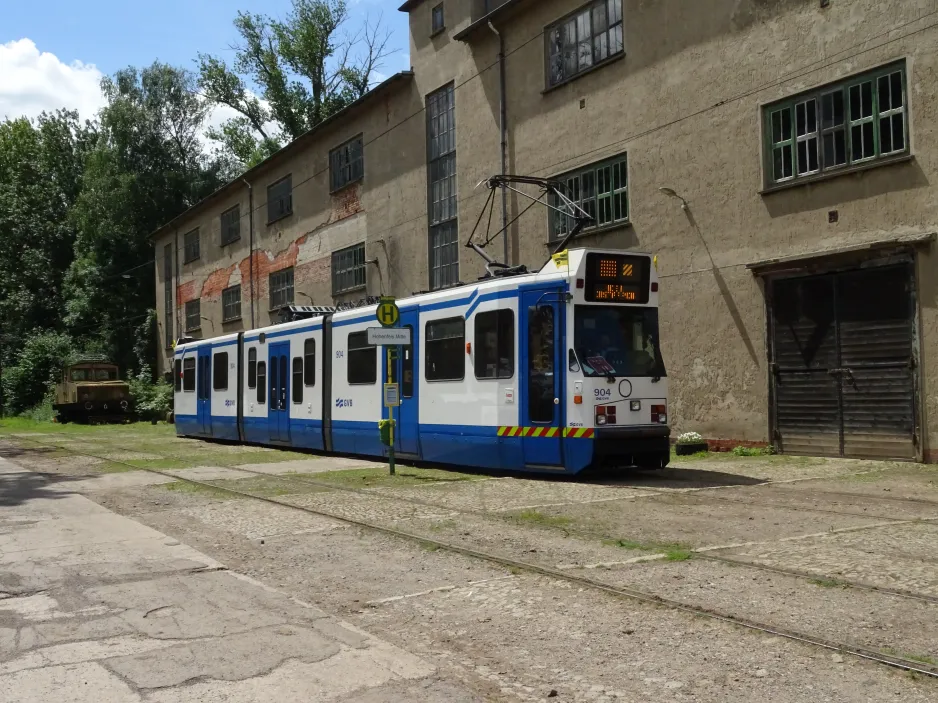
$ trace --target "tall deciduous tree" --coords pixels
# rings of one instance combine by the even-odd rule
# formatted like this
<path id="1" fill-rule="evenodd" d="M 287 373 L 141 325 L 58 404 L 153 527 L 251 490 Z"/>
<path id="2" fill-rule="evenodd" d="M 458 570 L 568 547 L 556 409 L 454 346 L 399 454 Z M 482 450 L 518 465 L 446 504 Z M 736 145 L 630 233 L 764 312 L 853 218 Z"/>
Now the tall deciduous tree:
<path id="1" fill-rule="evenodd" d="M 151 261 L 154 253 L 147 237 L 161 225 L 209 194 L 221 184 L 217 165 L 211 162 L 203 150 L 200 135 L 209 107 L 197 94 L 194 74 L 156 62 L 143 70 L 128 68 L 101 82 L 107 103 L 99 115 L 99 135 L 94 149 L 87 156 L 82 190 L 71 215 L 76 226 L 75 257 L 66 277 L 66 325 L 85 346 L 97 339 L 104 352 L 126 367 L 136 362 L 134 333 L 155 303 Z"/>
<path id="2" fill-rule="evenodd" d="M 388 51 L 389 33 L 382 28 L 380 18 L 375 24 L 367 21 L 356 33 L 339 35 L 349 19 L 346 0 L 292 0 L 292 10 L 283 22 L 261 14 L 239 13 L 234 23 L 242 41 L 236 47 L 233 67 L 213 55 L 199 54 L 199 85 L 205 97 L 214 104 L 227 106 L 239 114 L 219 128 L 209 131 L 209 137 L 220 142 L 236 168 L 250 167 L 365 94 Z M 258 86 L 259 94 L 251 92 L 250 85 Z"/>

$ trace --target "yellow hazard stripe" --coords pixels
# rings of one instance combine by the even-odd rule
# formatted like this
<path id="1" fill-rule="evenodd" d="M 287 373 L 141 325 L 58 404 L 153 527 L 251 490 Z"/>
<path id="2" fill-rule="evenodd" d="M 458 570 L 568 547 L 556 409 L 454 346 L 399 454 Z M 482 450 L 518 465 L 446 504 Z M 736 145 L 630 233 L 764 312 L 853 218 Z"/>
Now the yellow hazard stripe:
<path id="1" fill-rule="evenodd" d="M 573 438 L 593 438 L 595 430 L 592 428 L 581 428 L 535 427 L 498 426 L 497 436 L 502 437 L 517 437 L 550 438 L 562 437 Z"/>

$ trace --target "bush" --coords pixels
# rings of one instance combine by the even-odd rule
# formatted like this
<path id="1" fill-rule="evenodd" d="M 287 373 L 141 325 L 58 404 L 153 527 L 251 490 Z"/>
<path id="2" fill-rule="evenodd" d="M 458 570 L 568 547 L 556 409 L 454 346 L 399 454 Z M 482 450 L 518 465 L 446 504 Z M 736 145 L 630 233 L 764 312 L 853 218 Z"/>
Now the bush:
<path id="1" fill-rule="evenodd" d="M 52 422 L 55 414 L 52 406 L 54 399 L 54 392 L 50 391 L 40 403 L 26 410 L 19 415 L 36 422 Z"/>
<path id="2" fill-rule="evenodd" d="M 74 350 L 72 340 L 68 335 L 52 332 L 44 332 L 30 338 L 25 342 L 15 364 L 3 370 L 3 387 L 6 410 L 9 414 L 16 415 L 41 405 L 59 379 L 64 365 Z"/>
<path id="3" fill-rule="evenodd" d="M 148 366 L 143 366 L 139 373 L 129 379 L 130 392 L 137 413 L 140 418 L 145 420 L 164 419 L 172 406 L 173 394 L 173 386 L 162 379 L 153 382 L 152 373 Z"/>
<path id="4" fill-rule="evenodd" d="M 776 451 L 773 445 L 769 445 L 763 448 L 755 447 L 748 447 L 738 446 L 734 448 L 732 452 L 735 456 L 750 457 L 775 455 Z"/>

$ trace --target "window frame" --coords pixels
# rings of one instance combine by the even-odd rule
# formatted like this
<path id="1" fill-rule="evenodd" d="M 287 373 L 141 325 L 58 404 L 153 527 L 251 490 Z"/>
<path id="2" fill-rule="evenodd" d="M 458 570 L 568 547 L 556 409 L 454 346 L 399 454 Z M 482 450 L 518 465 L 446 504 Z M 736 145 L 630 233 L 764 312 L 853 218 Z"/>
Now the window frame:
<path id="1" fill-rule="evenodd" d="M 281 178 L 267 186 L 267 225 L 272 224 L 293 214 L 292 191 L 292 173 Z M 274 197 L 275 189 L 284 184 L 288 184 L 289 186 L 285 194 L 278 194 Z M 276 214 L 273 206 L 275 202 L 278 203 Z"/>
<path id="2" fill-rule="evenodd" d="M 303 357 L 304 366 L 303 377 L 303 385 L 307 387 L 315 387 L 316 370 L 315 366 L 316 352 L 316 339 L 311 337 L 304 340 Z"/>
<path id="3" fill-rule="evenodd" d="M 465 349 L 466 333 L 465 318 L 461 316 L 434 319 L 425 323 L 423 344 L 424 350 L 424 380 L 429 383 L 453 383 L 465 381 L 465 358 L 466 354 Z M 459 346 L 459 354 L 462 361 L 461 367 L 462 375 L 458 377 L 446 378 L 430 378 L 429 374 L 431 357 L 431 346 L 450 339 L 457 339 L 457 337 L 448 337 L 444 339 L 431 340 L 429 330 L 432 325 L 459 322 L 462 328 L 461 342 Z"/>
<path id="4" fill-rule="evenodd" d="M 184 251 L 183 264 L 188 264 L 200 259 L 200 228 L 196 227 L 183 235 Z M 194 235 L 194 240 L 189 239 Z"/>
<path id="5" fill-rule="evenodd" d="M 220 229 L 220 245 L 223 247 L 240 240 L 240 202 L 224 211 L 219 215 Z M 226 223 L 226 216 L 229 221 Z M 234 230 L 234 234 L 232 236 L 232 230 Z"/>
<path id="6" fill-rule="evenodd" d="M 365 173 L 364 146 L 363 133 L 359 134 L 329 151 L 330 194 L 334 194 L 351 185 L 363 181 Z M 353 147 L 357 144 L 357 155 L 353 155 Z"/>
<path id="7" fill-rule="evenodd" d="M 164 339 L 165 349 L 169 350 L 173 349 L 174 336 L 174 310 L 173 271 L 174 265 L 173 244 L 169 243 L 164 246 L 163 274 L 164 292 Z"/>
<path id="8" fill-rule="evenodd" d="M 445 20 L 445 13 L 444 2 L 441 1 L 431 8 L 431 26 L 430 37 L 434 36 L 440 33 L 446 29 Z M 437 24 L 437 11 L 439 11 L 439 24 Z"/>
<path id="9" fill-rule="evenodd" d="M 183 363 L 182 367 L 183 373 L 183 378 L 182 389 L 184 393 L 195 393 L 197 381 L 196 378 L 196 355 L 183 357 Z M 189 382 L 191 377 L 191 385 Z"/>
<path id="10" fill-rule="evenodd" d="M 455 83 L 451 82 L 426 95 L 427 133 L 428 250 L 428 270 L 430 290 L 440 290 L 459 284 L 460 268 L 459 263 L 457 148 Z M 447 255 L 456 260 L 444 262 L 444 248 Z"/>
<path id="11" fill-rule="evenodd" d="M 257 362 L 256 387 L 256 401 L 258 405 L 262 405 L 266 404 L 267 386 L 267 361 L 262 359 Z"/>
<path id="12" fill-rule="evenodd" d="M 363 242 L 333 252 L 331 256 L 332 288 L 333 296 L 367 288 L 367 265 L 365 259 L 365 243 Z M 353 278 L 352 284 L 341 288 L 338 282 L 344 275 Z M 341 259 L 346 256 L 351 256 L 352 261 L 351 265 L 341 264 Z M 361 272 L 361 283 L 355 280 L 359 271 Z"/>
<path id="13" fill-rule="evenodd" d="M 187 333 L 201 330 L 201 311 L 200 298 L 197 299 L 186 301 L 184 309 L 185 317 L 185 329 Z M 190 326 L 190 319 L 193 315 L 190 311 L 190 306 L 194 304 L 195 306 L 195 312 L 194 314 L 196 321 L 195 326 Z"/>
<path id="14" fill-rule="evenodd" d="M 544 50 L 545 92 L 561 86 L 625 56 L 624 3 L 620 0 L 590 0 L 544 28 Z M 551 65 L 553 56 L 559 56 L 564 64 L 565 46 L 562 41 L 563 27 L 572 22 L 575 35 L 573 44 L 576 50 L 577 69 L 570 75 L 565 74 L 558 81 L 552 81 Z M 589 44 L 591 49 L 590 56 L 590 65 L 579 69 L 579 47 L 587 41 L 579 38 L 580 27 L 577 18 L 588 11 L 590 26 Z M 604 6 L 606 14 L 606 29 L 599 33 L 595 32 L 595 20 L 594 9 Z M 620 27 L 621 47 L 612 54 L 609 50 L 609 38 L 616 26 Z M 603 34 L 606 38 L 606 55 L 598 60 L 596 58 L 596 39 Z M 561 32 L 560 52 L 552 55 L 551 34 L 556 28 Z M 610 25 L 608 10 L 611 5 L 618 6 L 618 20 Z"/>
<path id="15" fill-rule="evenodd" d="M 241 307 L 242 299 L 240 283 L 223 290 L 221 298 L 222 302 L 222 322 L 225 323 L 236 321 L 242 319 Z M 233 316 L 229 316 L 226 312 L 227 307 L 234 304 L 226 301 L 226 295 L 230 295 L 233 291 L 237 291 L 237 315 Z"/>
<path id="16" fill-rule="evenodd" d="M 908 158 L 911 154 L 910 113 L 907 61 L 902 59 L 794 94 L 761 106 L 760 111 L 762 134 L 763 193 L 827 179 Z M 895 116 L 902 116 L 903 148 L 882 152 L 882 121 L 889 119 L 891 141 L 895 140 Z M 854 116 L 851 101 L 851 92 L 867 84 L 871 86 L 871 114 Z M 865 124 L 872 124 L 873 154 L 854 158 L 855 127 L 862 131 Z M 809 168 L 800 173 L 800 143 L 809 144 L 815 142 L 817 169 Z M 833 111 L 837 94 L 841 96 L 841 122 L 825 124 L 825 110 L 829 104 Z M 899 108 L 892 107 L 891 97 L 893 85 L 891 78 L 897 72 L 900 77 L 902 104 Z M 881 111 L 882 79 L 887 79 L 890 96 L 890 109 Z M 843 163 L 836 163 L 837 136 L 843 134 Z M 835 161 L 833 165 L 825 165 L 825 145 L 828 137 Z M 815 131 L 808 132 L 808 103 L 813 103 Z M 781 150 L 782 177 L 776 177 L 775 150 Z M 790 136 L 785 139 L 784 118 L 786 112 L 789 118 Z M 776 141 L 774 115 L 779 115 L 779 141 Z M 801 113 L 805 115 L 805 134 L 799 134 Z M 809 167 L 811 163 L 809 146 L 804 147 Z M 791 174 L 786 176 L 786 162 Z"/>
<path id="17" fill-rule="evenodd" d="M 499 308 L 476 313 L 474 317 L 473 332 L 473 343 L 475 347 L 475 357 L 473 361 L 473 370 L 476 379 L 482 381 L 509 380 L 515 377 L 515 356 L 516 348 L 515 317 L 514 309 L 506 308 Z M 508 330 L 510 331 L 510 352 L 508 356 L 510 366 L 508 375 L 500 375 L 498 371 L 498 355 L 495 360 L 496 374 L 492 376 L 479 376 L 479 370 L 480 354 L 483 347 L 480 341 L 480 333 L 479 326 L 483 316 L 495 316 L 496 353 L 500 351 L 499 347 L 501 342 L 499 320 L 506 312 L 509 318 Z"/>
<path id="18" fill-rule="evenodd" d="M 587 225 L 578 236 L 600 232 L 631 225 L 630 179 L 628 152 L 623 152 L 612 157 L 558 175 L 550 179 L 562 183 L 567 197 L 578 205 L 594 218 L 593 224 Z M 572 217 L 567 216 L 567 222 L 562 223 L 558 220 L 562 215 L 554 209 L 548 209 L 548 231 L 549 243 L 560 242 L 573 227 Z M 608 169 L 610 189 L 600 193 L 600 173 Z M 607 202 L 611 218 L 605 222 L 600 222 L 601 211 Z M 616 206 L 620 202 L 625 216 L 615 219 Z M 549 201 L 553 207 L 560 207 L 563 203 L 557 198 L 552 196 Z M 584 178 L 587 174 L 592 178 L 589 187 L 584 184 Z M 591 192 L 589 196 L 584 195 L 586 191 Z M 616 202 L 620 196 L 624 199 Z M 617 172 L 619 188 L 616 181 Z"/>
<path id="19" fill-rule="evenodd" d="M 292 386 L 291 393 L 291 398 L 294 405 L 302 404 L 303 400 L 305 384 L 303 382 L 304 378 L 304 357 L 298 356 L 292 358 L 291 377 Z M 299 382 L 296 380 L 299 376 Z"/>
<path id="20" fill-rule="evenodd" d="M 257 372 L 258 356 L 256 347 L 252 347 L 248 349 L 247 378 L 247 387 L 250 389 L 255 389 L 257 385 Z"/>
<path id="21" fill-rule="evenodd" d="M 376 385 L 378 377 L 378 361 L 377 346 L 367 344 L 367 331 L 360 331 L 356 332 L 351 332 L 347 335 L 346 350 L 347 382 L 349 386 Z M 367 381 L 353 381 L 351 375 L 353 364 L 353 352 L 359 356 L 366 352 L 370 352 L 373 356 L 373 380 Z M 362 346 L 357 346 L 353 348 L 352 342 L 354 336 L 357 344 L 359 339 L 364 340 Z M 355 368 L 362 368 L 361 364 L 355 364 Z"/>
<path id="22" fill-rule="evenodd" d="M 268 303 L 270 311 L 276 311 L 280 310 L 284 307 L 295 304 L 295 271 L 293 266 L 268 273 Z M 284 285 L 276 290 L 278 293 L 289 288 L 290 292 L 289 299 L 279 305 L 275 305 L 274 300 L 274 276 L 286 276 L 289 272 L 289 286 Z"/>
<path id="23" fill-rule="evenodd" d="M 228 352 L 219 352 L 212 355 L 212 391 L 228 391 Z M 219 386 L 219 368 L 223 369 L 224 386 Z"/>

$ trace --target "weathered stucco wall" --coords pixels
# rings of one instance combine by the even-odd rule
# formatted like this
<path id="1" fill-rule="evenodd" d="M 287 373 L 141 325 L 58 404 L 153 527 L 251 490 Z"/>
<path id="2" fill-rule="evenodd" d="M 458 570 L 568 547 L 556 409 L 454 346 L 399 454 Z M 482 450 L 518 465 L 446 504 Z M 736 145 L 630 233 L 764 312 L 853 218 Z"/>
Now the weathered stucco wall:
<path id="1" fill-rule="evenodd" d="M 545 27 L 583 5 L 573 0 L 531 0 L 494 20 L 507 45 L 508 172 L 549 177 L 623 153 L 628 155 L 631 223 L 584 237 L 573 245 L 642 249 L 658 254 L 662 288 L 662 341 L 671 379 L 672 417 L 677 431 L 695 429 L 709 436 L 756 442 L 770 440 L 765 304 L 760 281 L 745 267 L 753 261 L 938 230 L 936 119 L 938 111 L 934 17 L 936 0 L 834 0 L 824 9 L 814 0 L 624 0 L 625 56 L 554 89 L 545 90 Z M 456 86 L 457 164 L 460 244 L 467 240 L 488 192 L 476 184 L 500 170 L 498 39 L 484 26 L 465 42 L 453 38 L 479 15 L 474 0 L 446 0 L 446 31 L 430 36 L 430 1 L 417 4 L 410 13 L 412 82 L 370 103 L 368 109 L 323 131 L 322 137 L 255 179 L 255 208 L 266 202 L 266 184 L 293 171 L 295 215 L 267 228 L 263 209 L 254 217 L 258 243 L 258 324 L 267 324 L 267 272 L 293 260 L 297 268 L 296 287 L 319 303 L 331 303 L 330 258 L 333 250 L 367 239 L 366 258 L 379 260 L 380 273 L 370 264 L 368 293 L 388 292 L 400 296 L 428 288 L 426 128 L 425 96 L 451 82 Z M 907 61 L 912 158 L 902 162 L 764 194 L 761 106 L 896 60 Z M 240 277 L 246 295 L 247 226 L 239 242 L 222 250 L 217 244 L 218 214 L 229 205 L 220 201 L 207 209 L 203 221 L 215 239 L 196 266 L 182 267 L 179 296 L 203 296 L 203 316 L 221 320 L 220 290 Z M 918 259 L 923 424 L 927 451 L 938 451 L 938 357 L 930 351 L 938 341 L 938 307 L 933 254 L 926 251 Z M 337 205 L 328 192 L 328 150 L 360 132 L 365 133 L 365 179 Z M 511 262 L 539 266 L 549 254 L 546 210 L 536 207 L 510 230 Z M 460 246 L 460 279 L 470 282 L 484 271 L 478 256 Z M 170 232 L 156 244 L 158 304 L 162 306 L 162 247 Z M 671 187 L 688 201 L 688 210 L 658 190 Z M 512 195 L 509 217 L 517 215 L 529 203 Z M 497 239 L 489 250 L 501 259 L 502 243 Z M 237 195 L 246 211 L 247 189 Z"/>

